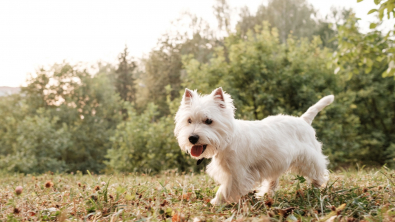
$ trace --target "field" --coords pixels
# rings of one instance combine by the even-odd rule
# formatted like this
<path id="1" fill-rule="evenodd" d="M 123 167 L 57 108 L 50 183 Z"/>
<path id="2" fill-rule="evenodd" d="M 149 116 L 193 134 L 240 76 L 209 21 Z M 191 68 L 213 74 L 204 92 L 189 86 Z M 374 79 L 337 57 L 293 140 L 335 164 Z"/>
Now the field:
<path id="1" fill-rule="evenodd" d="M 304 178 L 296 175 L 284 175 L 280 181 L 280 187 L 273 198 L 256 199 L 252 192 L 244 197 L 237 203 L 225 204 L 221 206 L 213 206 L 208 202 L 213 197 L 218 186 L 213 180 L 203 173 L 199 174 L 170 171 L 165 172 L 160 175 L 147 175 L 143 174 L 93 175 L 89 173 L 84 175 L 80 172 L 73 174 L 15 175 L 3 174 L 0 180 L 0 221 L 20 221 L 24 220 L 41 221 L 49 220 L 64 221 L 202 221 L 297 221 L 356 221 L 360 220 L 373 221 L 388 221 L 395 220 L 394 183 L 395 171 L 383 168 L 374 170 L 345 171 L 333 172 L 327 185 L 321 189 L 312 188 Z"/>

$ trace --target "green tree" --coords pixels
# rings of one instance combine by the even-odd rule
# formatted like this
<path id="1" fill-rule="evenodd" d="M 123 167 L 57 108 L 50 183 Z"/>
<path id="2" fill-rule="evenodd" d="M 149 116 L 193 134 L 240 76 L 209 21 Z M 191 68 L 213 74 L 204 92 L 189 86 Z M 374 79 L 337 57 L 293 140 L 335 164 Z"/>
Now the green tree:
<path id="1" fill-rule="evenodd" d="M 322 46 L 325 47 L 335 50 L 337 49 L 338 45 L 338 41 L 337 37 L 338 33 L 338 26 L 344 23 L 352 13 L 352 9 L 347 9 L 331 8 L 330 14 L 326 15 L 324 19 L 319 19 L 317 25 L 317 26 L 313 34 L 315 36 L 319 36 L 322 42 Z"/>
<path id="2" fill-rule="evenodd" d="M 158 107 L 159 114 L 162 116 L 170 113 L 166 102 L 166 91 L 165 86 L 170 85 L 172 89 L 171 96 L 174 98 L 178 96 L 178 92 L 181 86 L 181 79 L 180 79 L 182 67 L 181 59 L 181 55 L 179 45 L 174 45 L 167 39 L 161 43 L 161 47 L 157 50 L 151 51 L 149 58 L 144 61 L 145 70 L 144 77 L 144 84 L 148 93 L 147 94 L 146 103 L 151 102 L 155 103 Z"/>
<path id="3" fill-rule="evenodd" d="M 319 36 L 322 42 L 321 47 L 325 47 L 333 49 L 337 49 L 337 26 L 345 20 L 350 14 L 351 10 L 332 8 L 329 14 L 322 18 L 318 18 L 316 10 L 305 0 L 270 0 L 267 6 L 263 5 L 259 6 L 255 14 L 250 12 L 247 6 L 240 9 L 240 19 L 237 24 L 237 31 L 239 35 L 246 36 L 248 31 L 250 30 L 254 31 L 256 26 L 261 26 L 262 22 L 266 21 L 270 23 L 272 27 L 276 27 L 279 33 L 280 42 L 286 43 L 289 35 L 291 35 L 297 38 L 309 38 L 310 40 L 315 36 Z"/>
<path id="4" fill-rule="evenodd" d="M 1 159 L 18 149 L 17 143 L 16 143 L 18 135 L 17 131 L 18 129 L 18 125 L 24 118 L 28 113 L 29 108 L 26 104 L 21 94 L 12 95 L 0 97 L 0 151 Z"/>
<path id="5" fill-rule="evenodd" d="M 317 22 L 313 18 L 316 12 L 312 6 L 305 0 L 270 0 L 267 6 L 263 5 L 260 5 L 255 15 L 252 14 L 247 7 L 242 8 L 240 15 L 241 18 L 237 25 L 239 33 L 242 35 L 246 35 L 249 30 L 254 30 L 256 25 L 261 25 L 263 21 L 267 21 L 274 27 L 278 28 L 279 38 L 282 43 L 286 42 L 289 34 L 291 34 L 299 38 L 304 37 L 311 37 L 315 31 L 317 26 Z"/>
<path id="6" fill-rule="evenodd" d="M 393 44 L 393 40 L 386 38 L 382 35 L 382 32 L 377 30 L 364 34 L 359 31 L 358 22 L 359 19 L 352 14 L 343 26 L 339 26 L 339 33 L 337 38 L 339 43 L 339 48 L 334 54 L 333 64 L 336 67 L 334 72 L 346 75 L 350 78 L 355 74 L 358 74 L 362 70 L 367 74 L 371 72 L 375 64 L 380 64 L 381 67 L 388 67 L 381 72 L 383 77 L 391 75 L 390 63 L 387 59 L 387 53 L 382 53 Z"/>
<path id="7" fill-rule="evenodd" d="M 134 104 L 135 104 L 136 100 L 136 91 L 135 82 L 134 71 L 137 67 L 136 63 L 130 58 L 129 59 L 129 54 L 127 46 L 125 46 L 124 51 L 120 54 L 118 58 L 119 62 L 118 63 L 118 67 L 115 72 L 115 78 L 114 78 L 116 90 L 119 94 L 122 100 L 130 102 Z"/>
<path id="8" fill-rule="evenodd" d="M 218 24 L 218 30 L 221 31 L 225 31 L 227 35 L 228 34 L 231 32 L 231 11 L 230 6 L 227 0 L 216 0 L 216 4 L 213 6 L 214 14 L 216 17 Z"/>
<path id="9" fill-rule="evenodd" d="M 38 132 L 33 132 L 27 134 L 27 131 L 34 130 L 34 124 L 40 124 L 44 121 L 50 121 L 51 125 L 43 125 L 47 128 L 41 130 L 44 132 L 54 135 L 62 134 L 69 135 L 70 146 L 59 145 L 62 151 L 61 160 L 66 164 L 54 169 L 73 171 L 80 170 L 85 172 L 87 170 L 98 172 L 104 168 L 104 156 L 111 144 L 109 139 L 118 124 L 121 120 L 121 113 L 122 104 L 115 90 L 115 87 L 109 83 L 108 75 L 104 74 L 92 75 L 85 70 L 80 66 L 75 66 L 65 63 L 56 65 L 48 70 L 41 69 L 36 76 L 28 80 L 28 85 L 22 88 L 22 101 L 25 106 L 27 116 L 17 121 L 17 129 L 27 129 L 20 132 L 31 136 L 31 141 L 35 138 L 38 140 L 45 135 Z M 31 146 L 25 143 L 20 143 L 13 146 L 14 150 L 7 154 L 13 156 L 17 155 L 16 150 L 33 150 L 42 145 L 33 142 Z M 48 156 L 54 152 L 51 147 L 51 142 L 40 148 L 40 152 Z M 52 145 L 56 147 L 56 139 Z M 43 116 L 40 112 L 45 113 L 45 119 Z M 27 123 L 29 127 L 23 127 Z M 36 127 L 38 131 L 41 128 Z"/>
<path id="10" fill-rule="evenodd" d="M 129 113 L 129 119 L 119 124 L 115 133 L 111 140 L 113 145 L 108 152 L 107 158 L 110 160 L 106 163 L 109 169 L 121 172 L 158 172 L 162 170 L 175 169 L 182 171 L 189 169 L 198 169 L 194 161 L 183 154 L 180 149 L 176 140 L 173 135 L 174 125 L 173 115 L 164 116 L 154 122 L 153 119 L 157 114 L 157 106 L 150 103 L 145 111 L 139 115 L 134 111 L 132 107 L 128 107 Z M 168 96 L 168 102 L 170 101 Z"/>
<path id="11" fill-rule="evenodd" d="M 395 102 L 395 79 L 390 79 L 382 78 L 382 76 L 388 76 L 391 72 L 389 61 L 385 58 L 388 56 L 384 53 L 393 44 L 393 40 L 386 38 L 381 31 L 375 30 L 365 34 L 360 32 L 358 28 L 358 20 L 355 16 L 351 16 L 344 25 L 339 28 L 339 48 L 334 54 L 336 68 L 335 73 L 348 78 L 346 89 L 350 99 L 354 105 L 353 113 L 360 118 L 360 127 L 357 132 L 364 139 L 359 141 L 361 148 L 354 156 L 365 163 L 378 165 L 389 164 L 394 165 L 395 139 L 395 110 L 394 104 Z"/>
<path id="12" fill-rule="evenodd" d="M 157 49 L 151 51 L 148 58 L 143 59 L 144 71 L 141 75 L 141 81 L 144 85 L 140 89 L 140 94 L 144 96 L 140 97 L 139 106 L 144 107 L 149 103 L 153 103 L 158 106 L 159 116 L 169 115 L 170 111 L 166 100 L 167 94 L 166 86 L 170 86 L 170 96 L 172 100 L 180 96 L 179 92 L 182 88 L 181 84 L 185 75 L 182 63 L 182 56 L 192 54 L 199 62 L 208 62 L 212 56 L 216 47 L 221 44 L 221 41 L 215 38 L 213 32 L 205 21 L 193 15 L 187 14 L 186 16 L 190 19 L 189 28 L 192 32 L 184 33 L 177 33 L 173 36 L 169 34 L 162 36 L 158 45 Z"/>
<path id="13" fill-rule="evenodd" d="M 71 140 L 71 135 L 65 123 L 61 128 L 57 129 L 56 124 L 57 118 L 51 119 L 45 116 L 49 113 L 45 113 L 44 109 L 40 109 L 37 116 L 27 117 L 18 124 L 17 134 L 14 149 L 6 155 L 0 158 L 0 168 L 7 169 L 7 171 L 21 172 L 26 173 L 42 173 L 50 171 L 55 172 L 65 172 L 68 168 L 66 161 L 66 152 L 73 144 Z"/>
<path id="14" fill-rule="evenodd" d="M 395 76 L 395 59 L 394 55 L 395 51 L 394 42 L 393 38 L 395 34 L 395 29 L 393 28 L 386 32 L 380 31 L 380 25 L 383 23 L 385 14 L 388 20 L 394 20 L 395 6 L 395 0 L 374 0 L 374 3 L 379 6 L 378 9 L 373 9 L 368 12 L 368 14 L 377 13 L 378 21 L 370 24 L 371 31 L 365 34 L 359 32 L 358 22 L 359 18 L 356 18 L 355 15 L 351 16 L 345 24 L 339 28 L 339 33 L 338 37 L 339 45 L 339 49 L 337 53 L 334 57 L 334 63 L 336 67 L 335 73 L 344 73 L 350 76 L 359 72 L 360 68 L 364 68 L 366 74 L 370 72 L 376 63 L 379 63 L 388 68 L 380 74 L 385 77 Z M 358 0 L 360 3 L 362 0 Z"/>

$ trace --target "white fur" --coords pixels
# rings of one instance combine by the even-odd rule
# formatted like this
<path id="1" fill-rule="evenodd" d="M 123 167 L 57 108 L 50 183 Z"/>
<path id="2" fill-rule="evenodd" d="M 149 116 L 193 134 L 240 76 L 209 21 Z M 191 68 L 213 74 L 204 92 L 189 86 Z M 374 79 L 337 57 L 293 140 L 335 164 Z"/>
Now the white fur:
<path id="1" fill-rule="evenodd" d="M 318 188 L 327 181 L 328 173 L 326 168 L 328 161 L 321 151 L 321 144 L 316 138 L 314 129 L 310 124 L 319 111 L 333 102 L 334 98 L 332 95 L 323 98 L 300 117 L 296 117 L 284 115 L 270 116 L 260 121 L 247 121 L 234 119 L 234 108 L 231 97 L 218 88 L 209 95 L 200 95 L 195 91 L 186 90 L 180 106 L 175 118 L 176 125 L 174 133 L 182 150 L 190 153 L 193 145 L 189 141 L 189 135 L 198 135 L 200 140 L 195 144 L 207 145 L 207 150 L 198 157 L 192 157 L 196 159 L 207 158 L 212 158 L 211 162 L 207 167 L 207 172 L 220 185 L 215 198 L 211 200 L 211 204 L 219 204 L 225 201 L 234 202 L 254 188 L 259 189 L 258 196 L 262 196 L 266 193 L 272 195 L 278 183 L 279 176 L 288 170 L 307 177 Z M 204 122 L 208 118 L 214 121 L 209 125 Z"/>

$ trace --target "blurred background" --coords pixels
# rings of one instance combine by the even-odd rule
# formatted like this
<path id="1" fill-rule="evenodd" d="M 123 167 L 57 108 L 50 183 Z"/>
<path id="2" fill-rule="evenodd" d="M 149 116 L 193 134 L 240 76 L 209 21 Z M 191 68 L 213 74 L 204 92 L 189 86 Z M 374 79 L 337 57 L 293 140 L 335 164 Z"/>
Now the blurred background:
<path id="1" fill-rule="evenodd" d="M 329 157 L 331 170 L 349 167 L 395 166 L 395 99 L 394 16 L 395 0 L 336 0 L 330 1 L 308 0 L 219 0 L 184 1 L 178 0 L 113 1 L 0 1 L 0 170 L 7 172 L 33 173 L 89 171 L 99 173 L 122 172 L 155 172 L 171 169 L 200 171 L 208 161 L 198 167 L 190 157 L 182 153 L 173 134 L 174 119 L 184 88 L 197 89 L 201 93 L 208 93 L 219 86 L 232 95 L 236 108 L 236 118 L 254 120 L 281 113 L 299 116 L 326 94 L 335 94 L 335 102 L 319 114 L 313 123 L 318 139 L 324 143 L 323 152 Z"/>

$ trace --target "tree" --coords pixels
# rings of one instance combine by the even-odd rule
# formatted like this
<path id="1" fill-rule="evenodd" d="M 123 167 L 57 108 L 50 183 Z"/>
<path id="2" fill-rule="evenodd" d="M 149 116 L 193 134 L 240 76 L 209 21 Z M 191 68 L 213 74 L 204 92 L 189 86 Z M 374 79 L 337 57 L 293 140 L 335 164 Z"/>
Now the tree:
<path id="1" fill-rule="evenodd" d="M 237 25 L 239 33 L 243 36 L 247 34 L 248 30 L 254 30 L 256 25 L 261 25 L 263 21 L 267 21 L 274 27 L 278 28 L 279 38 L 281 42 L 285 43 L 290 34 L 299 38 L 304 37 L 311 37 L 315 31 L 317 26 L 317 22 L 313 18 L 316 12 L 310 4 L 305 0 L 270 0 L 267 6 L 261 5 L 253 16 L 247 7 L 242 8 L 240 15 L 241 18 Z"/>
<path id="2" fill-rule="evenodd" d="M 17 137 L 15 141 L 14 140 L 15 145 L 13 150 L 0 158 L 0 168 L 6 169 L 11 172 L 34 173 L 44 173 L 49 171 L 56 172 L 63 172 L 69 169 L 66 163 L 66 153 L 73 144 L 70 132 L 69 132 L 66 124 L 59 128 L 56 126 L 57 118 L 50 119 L 44 109 L 40 109 L 37 115 L 27 117 L 22 121 L 18 125 L 16 133 Z"/>
<path id="3" fill-rule="evenodd" d="M 345 24 L 339 27 L 339 33 L 338 37 L 339 47 L 334 56 L 335 74 L 340 73 L 348 75 L 350 79 L 353 74 L 358 74 L 362 68 L 366 74 L 370 73 L 374 65 L 378 63 L 383 67 L 388 67 L 382 73 L 382 77 L 392 75 L 391 62 L 385 59 L 391 55 L 386 50 L 393 45 L 393 40 L 389 39 L 382 35 L 382 31 L 375 30 L 365 34 L 359 32 L 358 24 L 357 21 L 360 20 L 353 15 L 345 22 Z"/>
<path id="4" fill-rule="evenodd" d="M 337 49 L 338 45 L 338 41 L 337 37 L 338 33 L 338 26 L 344 23 L 347 19 L 352 13 L 352 9 L 345 9 L 331 8 L 331 10 L 329 14 L 324 17 L 326 18 L 318 20 L 317 26 L 313 34 L 315 36 L 320 36 L 321 42 L 322 40 L 322 46 L 325 47 L 335 50 Z"/>
<path id="5" fill-rule="evenodd" d="M 172 101 L 180 96 L 179 92 L 182 88 L 181 84 L 185 75 L 182 63 L 182 57 L 185 55 L 191 55 L 201 62 L 208 62 L 211 58 L 217 46 L 223 44 L 220 40 L 216 39 L 213 32 L 205 21 L 193 15 L 185 14 L 190 19 L 189 28 L 191 31 L 187 33 L 181 33 L 177 32 L 174 36 L 166 33 L 160 40 L 157 48 L 151 51 L 148 58 L 143 59 L 144 71 L 141 75 L 141 80 L 144 86 L 140 88 L 139 94 L 145 95 L 140 98 L 138 103 L 140 107 L 144 107 L 151 103 L 158 105 L 158 115 L 163 116 L 169 114 L 170 112 L 166 98 L 169 92 Z"/>
<path id="6" fill-rule="evenodd" d="M 358 28 L 357 18 L 353 15 L 339 29 L 339 48 L 334 54 L 336 68 L 335 73 L 348 78 L 346 90 L 349 97 L 348 100 L 353 102 L 353 113 L 358 116 L 360 123 L 360 127 L 357 132 L 364 139 L 359 141 L 361 149 L 353 155 L 357 157 L 362 161 L 368 164 L 375 164 L 380 165 L 387 164 L 394 165 L 395 139 L 395 106 L 395 80 L 382 78 L 383 76 L 387 76 L 391 73 L 390 64 L 387 58 L 387 49 L 392 47 L 393 41 L 385 36 L 380 30 L 374 30 L 365 34 L 360 32 Z"/>
<path id="7" fill-rule="evenodd" d="M 160 116 L 169 114 L 169 110 L 166 102 L 166 98 L 167 92 L 165 87 L 169 85 L 171 88 L 170 96 L 173 98 L 177 97 L 181 86 L 181 75 L 182 65 L 181 60 L 180 45 L 173 45 L 167 38 L 158 50 L 154 50 L 150 52 L 149 58 L 144 61 L 145 70 L 144 77 L 144 84 L 148 92 L 148 94 L 145 103 L 152 102 L 158 105 L 158 109 Z"/>
<path id="8" fill-rule="evenodd" d="M 174 126 L 174 122 L 173 115 L 163 116 L 153 123 L 152 119 L 158 115 L 157 108 L 154 104 L 150 103 L 142 114 L 137 114 L 132 107 L 128 107 L 129 115 L 129 119 L 119 124 L 115 133 L 111 140 L 113 145 L 108 151 L 107 158 L 110 160 L 106 162 L 108 169 L 120 172 L 159 172 L 163 170 L 176 169 L 183 171 L 190 169 L 196 170 L 203 167 L 197 167 L 196 163 L 193 159 L 183 155 L 173 134 Z"/>
<path id="9" fill-rule="evenodd" d="M 122 104 L 113 85 L 109 84 L 108 75 L 102 74 L 92 75 L 80 66 L 65 63 L 54 65 L 50 70 L 41 69 L 36 76 L 28 80 L 28 85 L 22 88 L 19 100 L 15 103 L 13 107 L 23 106 L 23 115 L 16 115 L 12 116 L 0 106 L 2 112 L 8 113 L 1 122 L 5 122 L 11 130 L 0 128 L 0 135 L 5 132 L 4 137 L 0 138 L 0 144 L 5 144 L 7 148 L 0 158 L 3 167 L 12 166 L 10 170 L 22 172 L 44 172 L 49 170 L 68 171 L 83 171 L 90 170 L 94 172 L 100 172 L 104 167 L 104 157 L 111 144 L 109 139 L 113 134 L 116 127 L 121 120 L 121 112 Z M 13 161 L 19 164 L 9 164 Z M 15 142 L 9 140 L 17 140 Z"/>
<path id="10" fill-rule="evenodd" d="M 129 58 L 129 54 L 127 46 L 125 46 L 124 51 L 119 55 L 118 60 L 119 60 L 118 67 L 115 72 L 115 85 L 116 89 L 120 96 L 122 100 L 130 102 L 133 104 L 137 103 L 136 102 L 136 89 L 135 84 L 134 71 L 137 67 L 136 63 Z"/>
<path id="11" fill-rule="evenodd" d="M 384 15 L 386 14 L 388 20 L 394 19 L 395 7 L 395 0 L 374 0 L 375 4 L 380 6 L 379 8 L 370 10 L 368 14 L 376 13 L 378 17 L 379 21 L 370 24 L 371 31 L 365 34 L 359 32 L 358 23 L 358 19 L 353 14 L 344 25 L 339 27 L 339 33 L 338 37 L 339 45 L 339 49 L 334 57 L 335 73 L 345 73 L 349 75 L 349 77 L 359 72 L 360 68 L 364 68 L 365 73 L 369 73 L 377 62 L 388 68 L 382 71 L 382 77 L 386 77 L 395 76 L 395 50 L 393 37 L 395 33 L 394 27 L 385 33 L 379 29 L 380 25 L 384 20 Z M 358 0 L 360 3 L 362 0 Z"/>
<path id="12" fill-rule="evenodd" d="M 216 5 L 213 6 L 214 12 L 214 16 L 215 14 L 218 24 L 218 30 L 220 31 L 224 31 L 227 33 L 225 34 L 230 34 L 231 30 L 231 11 L 230 6 L 227 0 L 216 0 Z"/>
<path id="13" fill-rule="evenodd" d="M 1 160 L 11 153 L 18 149 L 17 143 L 16 143 L 18 136 L 18 132 L 17 134 L 19 124 L 29 112 L 30 108 L 26 104 L 21 94 L 14 94 L 12 95 L 0 97 L 0 157 Z"/>

